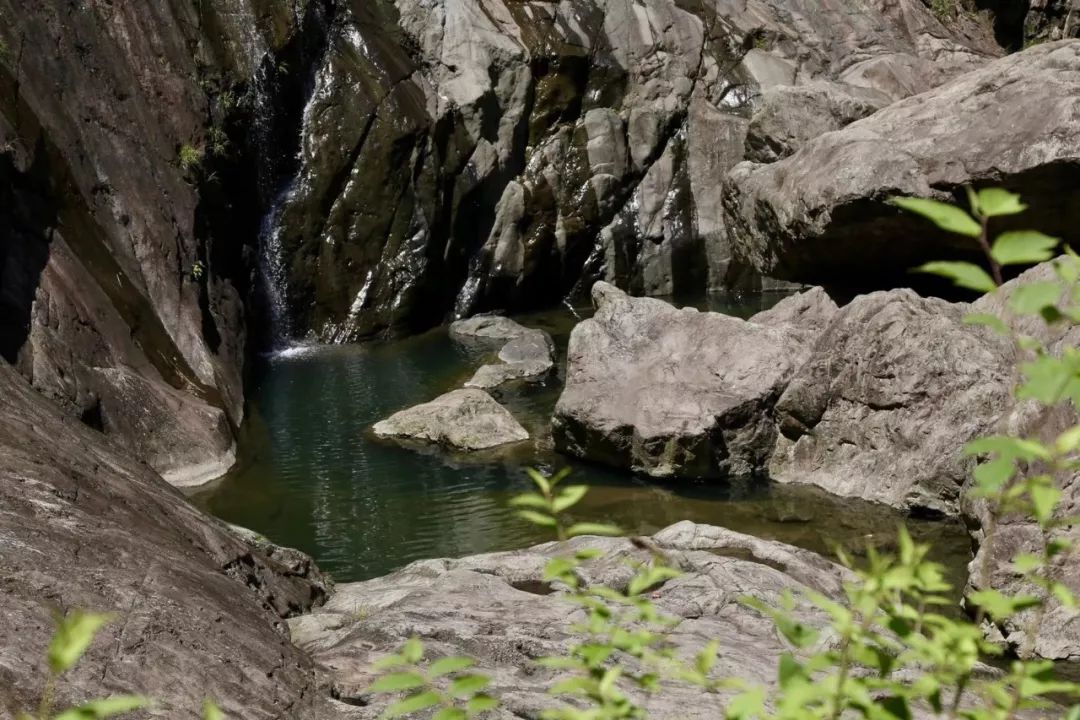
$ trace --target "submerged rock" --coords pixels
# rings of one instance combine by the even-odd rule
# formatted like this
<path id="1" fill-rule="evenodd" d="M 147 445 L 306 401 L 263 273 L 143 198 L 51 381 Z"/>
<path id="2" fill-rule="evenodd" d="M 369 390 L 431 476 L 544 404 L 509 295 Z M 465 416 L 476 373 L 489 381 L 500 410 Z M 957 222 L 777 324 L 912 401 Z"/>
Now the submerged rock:
<path id="1" fill-rule="evenodd" d="M 867 118 L 812 140 L 790 157 L 769 165 L 743 163 L 731 171 L 724 185 L 727 228 L 737 255 L 765 275 L 806 282 L 843 285 L 908 285 L 910 269 L 922 262 L 978 252 L 970 239 L 940 231 L 924 220 L 887 204 L 889 197 L 900 194 L 951 200 L 963 196 L 964 185 L 999 185 L 1021 194 L 1032 209 L 1017 221 L 1054 235 L 1069 237 L 1080 221 L 1080 39 L 1042 45 L 1011 55 L 914 97 L 901 100 Z"/>
<path id="2" fill-rule="evenodd" d="M 433 400 L 396 413 L 389 418 L 374 424 L 373 431 L 378 437 L 423 441 L 463 451 L 481 450 L 529 439 L 528 433 L 508 411 L 483 390 L 469 388 L 451 391 Z"/>
<path id="3" fill-rule="evenodd" d="M 497 348 L 528 333 L 529 329 L 510 318 L 498 315 L 483 314 L 456 321 L 449 325 L 449 335 L 456 341 L 470 347 L 488 347 Z"/>
<path id="4" fill-rule="evenodd" d="M 633 573 L 627 560 L 648 561 L 651 555 L 627 539 L 578 538 L 565 544 L 551 543 L 524 550 L 481 555 L 455 560 L 418 561 L 387 577 L 341 586 L 326 607 L 289 622 L 293 639 L 327 670 L 326 680 L 335 695 L 356 706 L 355 718 L 377 718 L 388 699 L 364 692 L 374 678 L 372 664 L 414 635 L 424 642 L 430 658 L 465 655 L 476 659 L 479 671 L 492 677 L 491 692 L 502 699 L 504 710 L 518 717 L 536 717 L 553 703 L 547 689 L 560 674 L 535 665 L 537 658 L 566 653 L 574 640 L 570 626 L 583 618 L 581 607 L 566 601 L 562 591 L 544 581 L 544 567 L 550 559 L 587 547 L 601 549 L 604 556 L 583 565 L 579 573 L 585 585 L 624 588 Z M 778 605 L 784 593 L 806 588 L 840 600 L 847 571 L 812 552 L 714 527 L 681 522 L 651 537 L 651 543 L 685 574 L 654 589 L 650 595 L 661 611 L 682 621 L 666 635 L 680 657 L 692 657 L 714 638 L 722 645 L 715 670 L 718 675 L 740 677 L 753 682 L 774 682 L 779 655 L 791 649 L 776 631 L 771 621 L 737 601 L 749 594 L 768 604 Z M 653 697 L 638 697 L 652 718 L 713 718 L 721 716 L 729 695 L 704 693 L 688 685 L 675 682 Z M 807 625 L 825 625 L 827 617 L 800 600 L 794 614 Z"/>
<path id="5" fill-rule="evenodd" d="M 116 693 L 142 693 L 155 699 L 154 717 L 196 717 L 205 698 L 213 697 L 230 718 L 330 718 L 310 660 L 292 645 L 282 619 L 307 611 L 325 599 L 325 585 L 314 579 L 318 572 L 295 551 L 265 553 L 234 536 L 224 524 L 199 512 L 161 478 L 97 432 L 68 416 L 0 361 L 0 565 L 0 705 L 11 712 L 36 709 L 47 675 L 44 660 L 53 627 L 53 613 L 80 610 L 115 614 L 78 665 L 55 686 L 57 708 Z"/>
<path id="6" fill-rule="evenodd" d="M 596 315 L 574 327 L 569 346 L 566 386 L 556 406 L 552 429 L 556 447 L 565 453 L 658 477 L 717 477 L 754 474 L 763 471 L 776 438 L 772 407 L 810 352 L 812 340 L 836 310 L 835 304 L 819 289 L 783 300 L 775 309 L 747 321 L 716 313 L 676 308 L 657 299 L 631 297 L 602 281 L 592 288 Z"/>
<path id="7" fill-rule="evenodd" d="M 466 387 L 493 389 L 507 382 L 517 380 L 531 382 L 542 381 L 550 375 L 555 367 L 555 349 L 553 340 L 547 332 L 536 329 L 528 329 L 524 333 L 509 341 L 498 353 L 499 363 L 485 365 L 479 368 L 470 380 L 465 383 Z"/>

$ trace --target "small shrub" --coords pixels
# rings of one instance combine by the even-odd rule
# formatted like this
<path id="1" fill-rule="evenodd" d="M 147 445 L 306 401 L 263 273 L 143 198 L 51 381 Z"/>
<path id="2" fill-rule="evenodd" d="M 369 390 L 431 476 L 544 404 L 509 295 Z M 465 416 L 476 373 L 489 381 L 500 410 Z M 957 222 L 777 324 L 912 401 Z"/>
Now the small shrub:
<path id="1" fill-rule="evenodd" d="M 201 168 L 205 154 L 203 150 L 190 144 L 183 144 L 178 151 L 178 163 L 181 170 L 185 173 L 191 173 L 196 171 Z"/>

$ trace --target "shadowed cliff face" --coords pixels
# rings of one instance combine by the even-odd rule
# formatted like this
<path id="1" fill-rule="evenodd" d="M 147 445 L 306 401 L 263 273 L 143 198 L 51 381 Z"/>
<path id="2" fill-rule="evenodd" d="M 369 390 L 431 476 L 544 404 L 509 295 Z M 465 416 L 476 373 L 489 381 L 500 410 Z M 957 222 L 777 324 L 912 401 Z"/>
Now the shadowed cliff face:
<path id="1" fill-rule="evenodd" d="M 284 194 L 273 233 L 273 262 L 285 301 L 288 335 L 338 342 L 429 326 L 452 316 L 494 309 L 517 311 L 555 304 L 605 278 L 637 294 L 681 294 L 731 286 L 745 276 L 731 261 L 721 208 L 720 179 L 755 146 L 788 155 L 802 142 L 981 64 L 998 50 L 984 30 L 969 35 L 944 27 L 918 0 L 883 4 L 869 0 L 838 10 L 822 2 L 655 0 L 639 3 L 578 1 L 524 3 L 507 0 L 340 1 L 302 120 L 298 175 Z M 799 119 L 755 126 L 751 119 L 764 98 L 785 85 L 803 88 Z M 785 96 L 773 104 L 781 121 L 790 102 Z"/>
<path id="2" fill-rule="evenodd" d="M 258 180 L 264 166 L 273 175 L 273 154 L 258 152 L 248 140 L 258 110 L 257 91 L 297 94 L 291 76 L 256 87 L 267 66 L 277 68 L 277 53 L 300 56 L 305 22 L 323 9 L 323 4 L 260 0 L 185 1 L 166 4 L 44 1 L 32 5 L 0 0 L 0 331 L 0 353 L 40 391 L 86 422 L 122 439 L 138 455 L 175 483 L 194 482 L 221 472 L 232 462 L 233 430 L 243 418 L 242 379 L 258 222 L 263 211 Z M 196 166 L 182 167 L 184 152 L 202 159 Z M 274 128 L 259 139 L 281 136 Z"/>

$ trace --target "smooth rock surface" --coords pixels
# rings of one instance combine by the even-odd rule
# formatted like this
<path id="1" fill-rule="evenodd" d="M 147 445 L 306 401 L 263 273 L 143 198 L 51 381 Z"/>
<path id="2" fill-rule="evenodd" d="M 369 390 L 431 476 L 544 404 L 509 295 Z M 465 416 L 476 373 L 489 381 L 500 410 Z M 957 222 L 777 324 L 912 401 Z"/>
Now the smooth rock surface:
<path id="1" fill-rule="evenodd" d="M 543 581 L 543 567 L 552 558 L 585 547 L 601 548 L 605 555 L 582 566 L 580 573 L 586 584 L 624 588 L 633 573 L 626 560 L 647 561 L 651 556 L 625 539 L 579 538 L 564 545 L 550 543 L 525 550 L 482 555 L 455 560 L 424 560 L 383 578 L 340 586 L 334 597 L 321 610 L 289 621 L 294 640 L 325 670 L 332 693 L 353 705 L 351 718 L 375 718 L 389 699 L 364 693 L 374 678 L 371 665 L 413 635 L 423 639 L 430 658 L 465 655 L 476 659 L 480 671 L 492 677 L 492 692 L 504 701 L 498 717 L 536 717 L 553 703 L 546 691 L 559 674 L 534 665 L 537 658 L 566 652 L 572 641 L 570 626 L 581 619 L 582 611 Z M 668 636 L 681 657 L 690 657 L 713 638 L 721 642 L 716 674 L 772 683 L 779 655 L 789 649 L 769 620 L 738 602 L 740 595 L 751 595 L 769 604 L 779 603 L 782 593 L 808 588 L 834 598 L 841 598 L 846 571 L 814 553 L 720 528 L 681 522 L 658 533 L 650 541 L 686 574 L 653 590 L 650 596 L 664 613 L 683 620 Z M 676 682 L 643 703 L 652 718 L 714 718 L 722 715 L 727 694 L 709 694 Z M 800 601 L 796 613 L 805 623 L 822 625 L 824 616 Z"/>
<path id="2" fill-rule="evenodd" d="M 0 567 L 0 708 L 10 712 L 35 709 L 47 674 L 45 654 L 53 629 L 52 613 L 81 609 L 115 614 L 78 666 L 63 676 L 56 688 L 57 708 L 114 693 L 144 693 L 158 701 L 148 717 L 198 718 L 204 698 L 213 697 L 230 718 L 322 720 L 334 716 L 318 686 L 310 660 L 292 645 L 282 619 L 308 610 L 325 599 L 326 589 L 309 560 L 295 551 L 264 553 L 234 536 L 224 524 L 200 513 L 154 472 L 128 456 L 104 436 L 69 417 L 4 363 L 0 365 Z"/>
<path id="3" fill-rule="evenodd" d="M 396 413 L 374 425 L 373 430 L 378 437 L 423 441 L 462 451 L 480 450 L 529 439 L 528 433 L 508 411 L 483 390 L 472 388 L 453 390 L 433 400 Z"/>
<path id="4" fill-rule="evenodd" d="M 657 477 L 720 477 L 761 473 L 776 441 L 773 406 L 793 375 L 811 353 L 811 339 L 836 311 L 836 306 L 820 289 L 786 299 L 757 322 L 686 308 L 680 309 L 652 298 L 633 298 L 602 281 L 592 288 L 596 316 L 575 326 L 569 344 L 566 386 L 555 408 L 552 430 L 557 449 L 566 453 Z"/>
<path id="5" fill-rule="evenodd" d="M 886 204 L 893 195 L 911 195 L 948 200 L 964 197 L 963 185 L 999 185 L 1020 193 L 1032 209 L 1011 221 L 1014 226 L 1033 226 L 1052 235 L 1069 236 L 1080 223 L 1080 40 L 1043 44 L 1001 59 L 926 92 L 895 103 L 865 119 L 810 141 L 789 158 L 767 165 L 743 163 L 730 172 L 723 189 L 727 226 L 736 255 L 765 275 L 806 282 L 855 286 L 907 285 L 912 281 L 908 271 L 922 262 L 977 252 L 971 239 L 940 232 L 925 220 Z"/>

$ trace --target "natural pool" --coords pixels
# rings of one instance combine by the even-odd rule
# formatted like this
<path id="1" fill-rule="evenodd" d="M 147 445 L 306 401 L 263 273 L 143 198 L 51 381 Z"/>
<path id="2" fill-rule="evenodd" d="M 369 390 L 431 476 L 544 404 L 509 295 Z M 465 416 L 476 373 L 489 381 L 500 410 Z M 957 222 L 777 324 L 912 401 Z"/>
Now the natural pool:
<path id="1" fill-rule="evenodd" d="M 759 482 L 661 484 L 558 456 L 551 448 L 545 426 L 559 393 L 561 378 L 545 386 L 505 393 L 499 397 L 529 430 L 534 439 L 505 452 L 468 459 L 418 452 L 374 439 L 369 427 L 392 412 L 430 399 L 464 382 L 484 359 L 452 342 L 443 328 L 416 337 L 358 345 L 296 349 L 264 360 L 255 372 L 240 450 L 240 464 L 232 474 L 192 497 L 195 502 L 226 521 L 248 527 L 279 543 L 304 550 L 339 581 L 360 580 L 384 574 L 418 558 L 459 556 L 526 546 L 550 538 L 516 518 L 506 501 L 529 486 L 521 468 L 531 465 L 550 471 L 568 465 L 574 468 L 574 481 L 593 486 L 576 518 L 614 523 L 633 533 L 649 533 L 683 519 L 719 525 L 829 554 L 837 543 L 857 553 L 869 542 L 889 546 L 902 517 L 884 507 L 833 497 L 814 489 Z M 933 542 L 936 555 L 959 583 L 969 556 L 966 534 L 954 523 L 907 520 L 914 535 Z M 575 318 L 570 309 L 518 318 L 524 324 L 549 330 L 563 352 Z M 745 317 L 772 305 L 781 295 L 753 295 L 744 299 L 710 298 L 707 308 Z"/>

